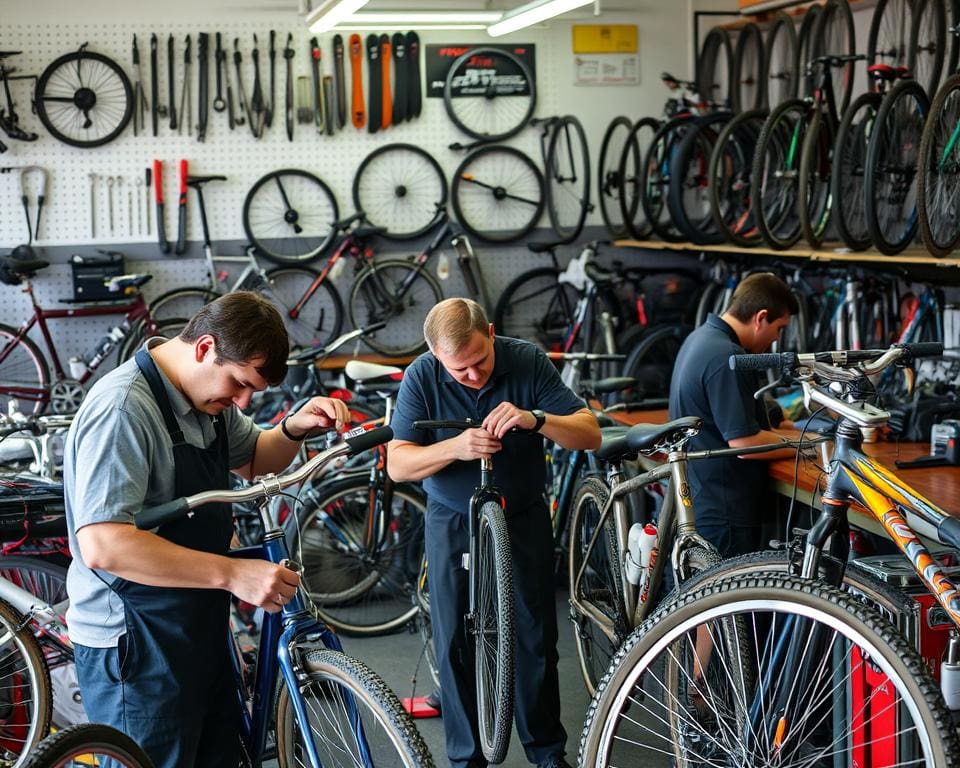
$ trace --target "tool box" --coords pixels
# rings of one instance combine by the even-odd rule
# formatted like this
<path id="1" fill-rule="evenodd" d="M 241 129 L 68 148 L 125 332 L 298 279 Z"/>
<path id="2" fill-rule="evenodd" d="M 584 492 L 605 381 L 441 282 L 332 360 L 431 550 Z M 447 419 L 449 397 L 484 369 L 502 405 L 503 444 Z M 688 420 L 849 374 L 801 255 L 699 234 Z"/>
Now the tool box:
<path id="1" fill-rule="evenodd" d="M 75 254 L 71 257 L 70 264 L 72 272 L 74 302 L 117 301 L 127 300 L 122 293 L 111 292 L 106 285 L 110 278 L 117 277 L 125 274 L 124 258 L 121 253 L 108 252 L 98 256 L 86 256 Z"/>

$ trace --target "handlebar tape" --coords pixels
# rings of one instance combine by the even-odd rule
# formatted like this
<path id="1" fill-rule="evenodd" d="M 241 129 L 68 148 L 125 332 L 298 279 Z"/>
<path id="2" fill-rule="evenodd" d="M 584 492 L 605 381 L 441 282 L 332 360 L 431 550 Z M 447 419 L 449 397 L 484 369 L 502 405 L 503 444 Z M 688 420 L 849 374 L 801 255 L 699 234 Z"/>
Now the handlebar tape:
<path id="1" fill-rule="evenodd" d="M 140 514 L 136 515 L 134 521 L 137 528 L 141 530 L 151 530 L 164 523 L 174 521 L 185 516 L 190 510 L 185 497 L 180 497 L 169 502 L 143 510 Z"/>
<path id="2" fill-rule="evenodd" d="M 350 446 L 350 452 L 352 456 L 363 452 L 389 441 L 393 438 L 393 430 L 388 426 L 383 426 L 362 433 L 354 437 L 346 438 L 345 442 Z"/>

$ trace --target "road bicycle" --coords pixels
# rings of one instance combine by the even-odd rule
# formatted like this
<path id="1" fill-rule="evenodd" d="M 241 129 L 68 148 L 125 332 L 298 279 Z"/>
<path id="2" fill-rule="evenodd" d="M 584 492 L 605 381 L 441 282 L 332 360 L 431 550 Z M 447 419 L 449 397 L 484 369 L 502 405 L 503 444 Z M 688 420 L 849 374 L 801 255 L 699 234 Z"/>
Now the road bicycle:
<path id="1" fill-rule="evenodd" d="M 35 141 L 38 137 L 36 133 L 26 131 L 19 125 L 19 118 L 10 88 L 10 82 L 16 80 L 35 80 L 35 76 L 13 75 L 18 69 L 3 62 L 7 58 L 18 55 L 22 51 L 0 51 L 0 82 L 2 82 L 6 108 L 0 107 L 0 127 L 8 137 L 22 141 Z M 0 153 L 7 151 L 7 146 L 0 142 Z"/>
<path id="2" fill-rule="evenodd" d="M 261 766 L 271 723 L 275 724 L 278 763 L 282 766 L 355 764 L 372 765 L 434 766 L 429 751 L 397 698 L 381 679 L 360 661 L 344 655 L 338 638 L 316 613 L 304 587 L 278 613 L 266 614 L 260 630 L 256 664 L 251 670 L 238 653 L 233 654 L 241 712 L 241 739 L 248 764 Z M 257 502 L 265 532 L 260 546 L 233 551 L 231 556 L 266 559 L 302 573 L 302 565 L 293 561 L 285 537 L 270 509 L 270 500 L 289 487 L 307 482 L 312 474 L 330 461 L 381 445 L 392 438 L 389 426 L 347 436 L 344 441 L 318 454 L 296 469 L 278 476 L 271 474 L 257 479 L 246 489 L 231 491 L 208 491 L 144 510 L 136 519 L 138 527 L 145 530 L 184 517 L 208 503 Z"/>
<path id="3" fill-rule="evenodd" d="M 120 731 L 104 724 L 82 724 L 58 731 L 48 736 L 33 749 L 24 764 L 24 768 L 73 768 L 77 766 L 114 766 L 118 768 L 153 768 L 153 763 L 133 740 Z"/>
<path id="4" fill-rule="evenodd" d="M 702 762 L 760 765 L 821 764 L 956 765 L 960 751 L 953 720 L 943 701 L 951 683 L 945 674 L 943 694 L 919 654 L 895 625 L 890 601 L 871 588 L 861 569 L 847 567 L 849 548 L 848 508 L 854 503 L 875 519 L 916 571 L 948 620 L 960 626 L 955 582 L 919 536 L 952 550 L 960 549 L 960 522 L 862 451 L 863 431 L 885 425 L 890 414 L 877 406 L 871 380 L 893 366 L 910 366 L 915 360 L 943 353 L 940 343 L 922 343 L 867 350 L 732 356 L 731 365 L 740 371 L 773 368 L 800 384 L 807 405 L 831 410 L 839 416 L 825 473 L 822 510 L 810 530 L 778 551 L 745 557 L 707 573 L 638 628 L 618 652 L 592 703 L 581 743 L 581 765 L 590 766 L 644 761 L 644 752 L 668 752 L 683 766 Z M 719 628 L 737 630 L 737 643 L 721 643 Z M 960 661 L 953 650 L 946 660 L 951 665 Z M 776 564 L 757 567 L 767 557 Z"/>
<path id="5" fill-rule="evenodd" d="M 553 230 L 562 243 L 573 243 L 582 231 L 588 214 L 594 207 L 590 200 L 590 166 L 589 149 L 584 128 L 573 114 L 560 117 L 534 118 L 530 125 L 542 126 L 539 142 L 545 173 L 545 200 L 548 214 Z"/>

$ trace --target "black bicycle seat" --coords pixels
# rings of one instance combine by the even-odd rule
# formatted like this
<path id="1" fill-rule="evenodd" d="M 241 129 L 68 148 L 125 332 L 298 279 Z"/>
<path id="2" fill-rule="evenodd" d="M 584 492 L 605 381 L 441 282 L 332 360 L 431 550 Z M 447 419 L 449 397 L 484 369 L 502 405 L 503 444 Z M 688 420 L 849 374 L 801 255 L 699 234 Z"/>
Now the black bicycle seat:
<path id="1" fill-rule="evenodd" d="M 334 222 L 333 226 L 336 231 L 347 231 L 355 222 L 365 220 L 365 212 L 361 211 L 348 217 Z"/>
<path id="2" fill-rule="evenodd" d="M 196 176 L 190 175 L 187 179 L 187 184 L 196 188 L 200 188 L 205 183 L 211 181 L 226 181 L 228 177 L 220 175 Z"/>
<path id="3" fill-rule="evenodd" d="M 546 242 L 528 242 L 527 246 L 530 251 L 534 253 L 540 253 L 551 252 L 560 245 L 564 245 L 566 241 L 550 241 Z"/>
<path id="4" fill-rule="evenodd" d="M 354 232 L 355 236 L 360 239 L 364 239 L 383 234 L 388 230 L 384 227 L 363 226 L 355 228 Z"/>
<path id="5" fill-rule="evenodd" d="M 663 424 L 649 424 L 645 423 L 637 424 L 629 428 L 624 435 L 620 438 L 602 442 L 601 447 L 595 453 L 598 459 L 605 461 L 618 461 L 646 450 L 652 449 L 666 438 L 681 432 L 701 429 L 702 421 L 699 417 L 682 417 Z"/>
<path id="6" fill-rule="evenodd" d="M 5 265 L 10 272 L 24 276 L 31 276 L 39 270 L 49 266 L 49 262 L 38 258 L 33 248 L 28 245 L 18 245 L 9 255 L 0 257 L 0 261 Z"/>
<path id="7" fill-rule="evenodd" d="M 638 380 L 634 377 L 610 377 L 597 380 L 581 380 L 579 384 L 579 389 L 584 393 L 603 394 L 617 392 L 634 387 L 638 384 Z"/>
<path id="8" fill-rule="evenodd" d="M 631 427 L 624 425 L 614 425 L 610 426 L 601 426 L 601 445 L 594 453 L 597 458 L 606 462 L 619 462 L 636 457 L 636 451 L 629 448 L 626 444 L 626 437 Z"/>

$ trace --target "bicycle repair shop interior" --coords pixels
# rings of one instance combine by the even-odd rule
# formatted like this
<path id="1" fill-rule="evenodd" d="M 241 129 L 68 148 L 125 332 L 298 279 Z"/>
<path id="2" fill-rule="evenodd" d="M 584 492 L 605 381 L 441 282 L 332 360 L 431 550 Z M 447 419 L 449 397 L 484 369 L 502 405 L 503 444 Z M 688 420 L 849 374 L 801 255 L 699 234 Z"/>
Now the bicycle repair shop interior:
<path id="1" fill-rule="evenodd" d="M 959 251 L 955 129 L 960 18 L 955 0 L 829 0 L 813 3 L 772 0 L 300 0 L 0 1 L 0 252 L 49 262 L 31 278 L 35 296 L 44 309 L 101 306 L 112 299 L 104 281 L 125 274 L 151 275 L 142 292 L 147 302 L 180 287 L 228 291 L 241 271 L 291 270 L 303 292 L 340 242 L 332 223 L 364 210 L 367 225 L 383 229 L 363 242 L 375 259 L 403 259 L 429 248 L 446 211 L 456 233 L 467 233 L 497 327 L 558 350 L 567 327 L 546 321 L 548 308 L 531 301 L 526 318 L 512 321 L 526 278 L 553 284 L 564 269 L 571 304 L 591 288 L 582 268 L 590 259 L 613 273 L 587 306 L 596 329 L 587 351 L 605 350 L 604 328 L 626 365 L 604 367 L 603 374 L 639 376 L 642 386 L 623 396 L 665 397 L 678 345 L 705 311 L 719 311 L 739 277 L 756 267 L 777 270 L 803 295 L 807 321 L 796 348 L 810 350 L 885 346 L 898 340 L 945 342 L 944 359 L 921 367 L 914 392 L 888 404 L 894 416 L 880 440 L 891 459 L 937 455 L 939 466 L 912 470 L 909 481 L 947 508 L 960 510 Z M 55 349 L 63 365 L 60 411 L 83 396 L 77 380 L 124 315 L 51 319 L 49 346 L 35 327 L 29 334 L 44 356 Z M 345 641 L 403 696 L 430 692 L 419 635 L 405 632 L 387 637 Z M 563 716 L 572 758 L 588 706 L 567 614 L 566 576 L 559 575 L 557 596 Z M 817 112 L 819 141 L 796 142 L 796 168 L 774 168 L 777 145 L 763 155 L 763 128 L 775 113 L 807 126 Z M 463 254 L 445 236 L 425 264 L 441 296 L 484 295 L 458 261 Z M 339 323 L 319 344 L 352 327 L 350 292 L 363 259 L 344 258 L 328 274 L 342 305 Z M 8 339 L 33 311 L 21 285 L 0 285 L 0 336 Z M 909 620 L 926 622 L 920 650 L 936 671 L 947 643 L 947 627 L 926 604 Z M 785 510 L 794 491 L 794 463 L 773 462 L 770 480 Z M 357 343 L 339 354 L 401 365 L 412 360 Z M 419 342 L 416 331 L 394 322 L 378 336 L 388 348 Z M 794 179 L 807 171 L 807 185 L 771 187 L 771 211 L 755 204 L 766 178 Z M 439 720 L 418 722 L 440 764 L 445 753 Z M 815 505 L 815 473 L 800 483 L 799 501 Z M 274 181 L 285 177 L 297 199 L 270 198 Z M 889 114 L 905 116 L 890 134 L 869 129 Z M 806 68 L 817 57 L 829 59 L 830 101 L 818 67 Z M 621 417 L 632 422 L 667 418 L 662 409 Z M 505 766 L 526 765 L 516 736 Z M 225 177 L 203 182 L 204 224 L 194 177 Z M 801 417 L 802 405 L 785 396 L 784 413 Z M 771 536 L 785 536 L 781 514 L 771 522 Z M 883 111 L 882 99 L 897 94 L 899 106 Z M 554 244 L 545 253 L 530 250 L 527 242 Z M 685 127 L 659 130 L 681 114 Z M 927 126 L 953 120 L 940 133 Z"/>

